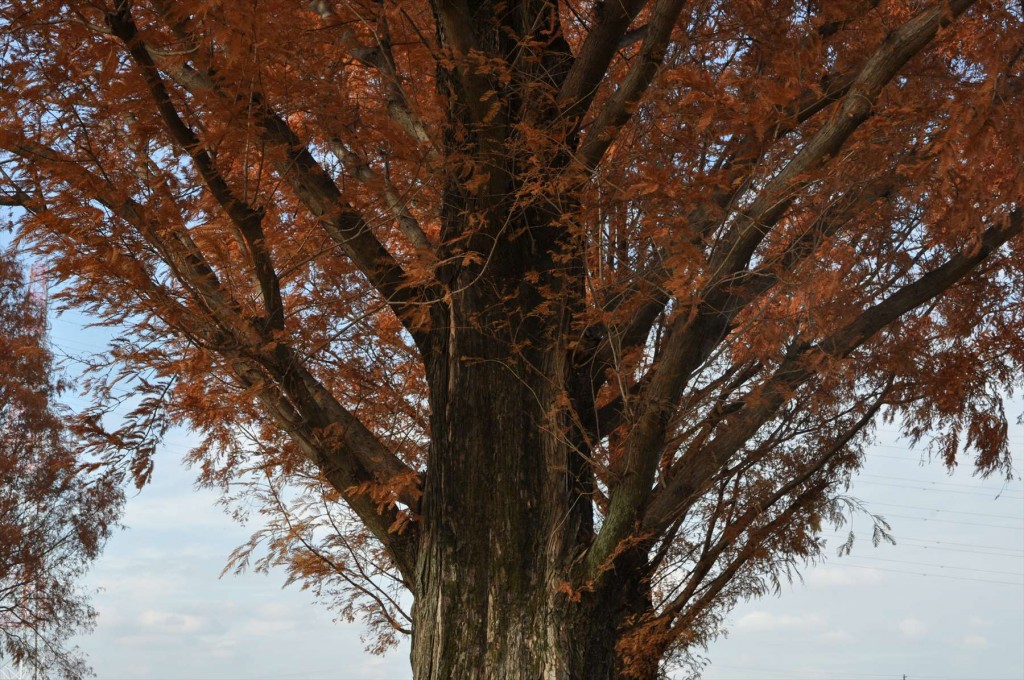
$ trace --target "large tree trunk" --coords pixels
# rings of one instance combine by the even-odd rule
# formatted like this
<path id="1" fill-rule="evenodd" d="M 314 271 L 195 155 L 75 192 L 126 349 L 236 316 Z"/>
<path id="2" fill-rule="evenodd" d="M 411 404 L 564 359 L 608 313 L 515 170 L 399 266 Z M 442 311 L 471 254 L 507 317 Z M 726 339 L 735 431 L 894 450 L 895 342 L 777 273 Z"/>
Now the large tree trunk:
<path id="1" fill-rule="evenodd" d="M 583 535 L 592 531 L 591 499 L 580 497 L 581 488 L 571 471 L 581 467 L 559 419 L 564 411 L 558 404 L 565 357 L 541 347 L 543 337 L 516 337 L 516 322 L 503 314 L 501 306 L 472 288 L 455 298 L 449 332 L 431 366 L 432 446 L 422 505 L 420 548 L 417 570 L 412 666 L 416 680 L 447 680 L 451 678 L 613 678 L 615 632 L 623 613 L 606 594 L 584 593 L 580 598 L 567 591 L 568 579 Z M 515 341 L 535 343 L 528 350 L 515 346 Z"/>
<path id="2" fill-rule="evenodd" d="M 449 102 L 445 157 L 453 161 L 441 209 L 441 278 L 450 292 L 447 318 L 434 319 L 433 355 L 426 358 L 431 408 L 431 445 L 420 513 L 412 662 L 415 680 L 555 678 L 603 679 L 616 677 L 615 643 L 636 587 L 577 588 L 581 552 L 594 536 L 593 474 L 567 416 L 568 342 L 573 316 L 584 304 L 583 262 L 563 215 L 576 203 L 570 196 L 520 197 L 521 171 L 535 161 L 511 153 L 517 124 L 529 118 L 536 127 L 546 115 L 557 119 L 554 97 L 570 56 L 560 32 L 557 4 L 541 2 L 496 17 L 497 3 L 474 3 L 476 16 L 467 26 L 476 45 L 517 63 L 509 86 L 470 65 L 462 76 L 440 67 L 437 83 Z M 501 91 L 497 106 L 479 121 L 472 104 L 479 88 Z M 511 58 L 524 48 L 511 34 L 533 37 L 548 45 L 538 60 Z M 555 177 L 569 160 L 568 147 L 550 157 L 548 169 Z"/>

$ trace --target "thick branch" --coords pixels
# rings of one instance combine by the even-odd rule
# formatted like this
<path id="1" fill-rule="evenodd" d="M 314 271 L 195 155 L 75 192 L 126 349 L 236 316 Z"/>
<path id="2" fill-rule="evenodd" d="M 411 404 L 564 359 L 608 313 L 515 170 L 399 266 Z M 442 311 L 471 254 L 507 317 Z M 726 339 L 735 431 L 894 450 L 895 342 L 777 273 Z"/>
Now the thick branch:
<path id="1" fill-rule="evenodd" d="M 340 442 L 323 432 L 328 423 L 310 422 L 306 413 L 300 413 L 265 380 L 259 367 L 242 358 L 236 358 L 230 361 L 233 372 L 245 388 L 253 391 L 274 416 L 277 421 L 332 486 L 337 489 L 346 502 L 388 551 L 402 575 L 407 586 L 413 589 L 415 582 L 416 533 L 410 530 L 402 534 L 392 533 L 392 528 L 400 523 L 399 510 L 392 505 L 381 506 L 366 492 L 358 489 L 360 484 L 378 482 L 358 464 L 350 449 L 349 431 L 344 429 Z"/>
<path id="2" fill-rule="evenodd" d="M 419 223 L 409 210 L 393 184 L 374 170 L 369 164 L 352 151 L 339 140 L 331 140 L 331 150 L 356 180 L 369 186 L 380 188 L 381 195 L 392 214 L 399 228 L 413 246 L 417 254 L 428 265 L 432 267 L 437 265 L 437 256 L 433 245 L 423 231 Z"/>
<path id="3" fill-rule="evenodd" d="M 374 48 L 367 48 L 360 46 L 351 46 L 351 53 L 362 65 L 374 69 L 383 76 L 386 83 L 387 110 L 392 119 L 398 123 L 407 134 L 417 142 L 428 146 L 428 155 L 430 159 L 436 161 L 439 155 L 423 121 L 412 109 L 401 83 L 401 78 L 397 70 L 386 17 L 382 15 L 377 18 L 377 25 L 373 31 L 378 45 Z M 325 21 L 334 17 L 334 11 L 328 2 L 313 2 L 312 7 Z M 353 42 L 349 31 L 342 35 L 345 42 Z"/>
<path id="4" fill-rule="evenodd" d="M 265 309 L 269 328 L 282 329 L 284 322 L 284 311 L 279 281 L 266 245 L 262 227 L 263 211 L 254 207 L 238 197 L 216 167 L 212 156 L 192 129 L 183 121 L 175 108 L 154 61 L 146 47 L 138 38 L 138 31 L 130 12 L 130 3 L 120 2 L 117 11 L 107 14 L 107 22 L 115 36 L 123 41 L 141 72 L 160 115 L 173 140 L 189 155 L 210 191 L 241 233 L 251 254 Z"/>
<path id="5" fill-rule="evenodd" d="M 718 245 L 711 259 L 712 268 L 727 277 L 743 269 L 756 248 L 788 209 L 801 187 L 805 175 L 835 155 L 861 124 L 871 116 L 874 103 L 884 87 L 906 63 L 928 45 L 940 29 L 968 9 L 977 0 L 956 0 L 948 3 L 942 2 L 921 13 L 889 35 L 874 54 L 867 60 L 849 88 L 838 110 L 828 123 L 818 131 L 764 188 L 752 205 L 739 216 L 735 224 Z"/>
<path id="6" fill-rule="evenodd" d="M 975 246 L 952 256 L 942 265 L 897 290 L 881 302 L 867 309 L 851 322 L 815 344 L 793 350 L 770 378 L 747 403 L 700 452 L 683 460 L 669 484 L 655 494 L 646 513 L 643 526 L 651 531 L 668 526 L 687 507 L 719 469 L 788 401 L 795 390 L 816 375 L 827 361 L 842 360 L 886 326 L 910 311 L 927 303 L 953 286 L 1005 243 L 1024 232 L 1024 209 L 1014 209 L 1004 225 L 990 227 Z"/>
<path id="7" fill-rule="evenodd" d="M 0 206 L 9 207 L 27 207 L 31 202 L 31 198 L 26 192 L 14 186 L 11 194 L 0 196 Z"/>
<path id="8" fill-rule="evenodd" d="M 660 287 L 672 274 L 667 267 L 659 265 L 615 297 L 615 306 L 635 305 L 639 310 L 624 330 L 616 334 L 602 323 L 586 328 L 583 338 L 598 338 L 601 342 L 585 345 L 577 354 L 577 370 L 589 374 L 590 380 L 581 382 L 574 403 L 585 406 L 587 394 L 593 397 L 604 383 L 605 372 L 617 357 L 635 348 L 646 339 L 651 329 L 668 302 L 668 294 Z M 709 202 L 697 207 L 688 214 L 687 222 L 698 226 L 711 224 L 710 214 L 718 212 L 711 205 L 722 210 L 742 184 L 741 176 L 760 156 L 757 150 L 765 140 L 772 143 L 845 95 L 854 79 L 851 74 L 829 77 L 823 80 L 821 90 L 808 90 L 787 106 L 762 140 L 754 136 L 738 138 L 725 155 L 731 159 L 724 165 L 730 170 L 729 181 L 723 183 L 734 188 L 729 190 L 716 190 Z M 813 229 L 785 252 L 781 270 L 789 270 L 800 260 L 806 248 L 836 230 L 843 222 L 829 215 L 828 220 L 819 220 L 816 224 L 821 229 Z M 750 295 L 730 296 L 734 298 L 752 299 L 775 283 L 777 275 L 751 272 Z M 869 204 L 873 199 L 863 197 L 870 195 L 876 198 L 885 194 L 885 189 L 875 185 L 858 198 L 862 204 Z"/>
<path id="9" fill-rule="evenodd" d="M 328 234 L 342 249 L 380 293 L 417 342 L 424 356 L 429 356 L 428 348 L 430 339 L 426 310 L 423 306 L 433 304 L 441 298 L 437 290 L 411 281 L 400 264 L 373 234 L 370 226 L 360 214 L 348 207 L 338 187 L 286 123 L 256 95 L 256 102 L 265 137 L 269 142 L 286 148 L 286 160 L 279 164 L 278 169 L 301 201 L 318 218 Z"/>
<path id="10" fill-rule="evenodd" d="M 586 113 L 619 47 L 619 43 L 623 38 L 632 22 L 649 0 L 617 0 L 601 4 L 601 13 L 596 23 L 591 29 L 566 77 L 556 101 L 564 117 L 580 121 Z"/>
<path id="11" fill-rule="evenodd" d="M 160 309 L 178 310 L 170 318 L 189 326 L 187 334 L 199 334 L 204 345 L 226 355 L 235 375 L 247 387 L 257 389 L 284 430 L 294 437 L 309 458 L 388 548 L 403 567 L 411 569 L 414 552 L 412 536 L 390 537 L 389 530 L 398 518 L 396 508 L 379 509 L 369 496 L 354 489 L 365 482 L 387 484 L 398 479 L 407 480 L 397 499 L 413 508 L 416 502 L 415 473 L 390 452 L 355 416 L 341 406 L 333 396 L 305 370 L 286 344 L 274 341 L 270 350 L 264 330 L 256 328 L 238 313 L 238 304 L 221 286 L 213 270 L 184 228 L 165 225 L 157 231 L 144 206 L 131 199 L 121 198 L 105 189 L 107 183 L 61 152 L 0 129 L 0 146 L 44 170 L 52 172 L 135 228 L 157 250 L 174 275 L 204 310 L 208 320 L 180 307 L 169 294 L 156 301 Z"/>
<path id="12" fill-rule="evenodd" d="M 621 397 L 615 404 L 596 409 L 595 401 L 598 393 L 607 380 L 609 369 L 615 368 L 624 356 L 639 348 L 646 340 L 669 300 L 669 294 L 656 285 L 655 281 L 664 279 L 667 275 L 662 267 L 641 276 L 605 306 L 605 311 L 610 311 L 625 299 L 642 296 L 642 300 L 627 323 L 621 327 L 600 322 L 586 328 L 574 357 L 572 392 L 571 396 L 574 409 L 580 419 L 584 437 L 596 441 L 606 435 L 620 423 L 625 401 Z"/>
<path id="13" fill-rule="evenodd" d="M 588 174 L 595 168 L 623 125 L 629 121 L 636 106 L 653 80 L 664 57 L 671 33 L 687 0 L 659 0 L 654 7 L 640 51 L 624 80 L 611 96 L 590 127 L 576 159 Z"/>
<path id="14" fill-rule="evenodd" d="M 894 77 L 901 67 L 928 44 L 939 30 L 972 5 L 976 0 L 956 0 L 940 3 L 922 12 L 891 34 L 865 63 L 833 119 L 820 130 L 765 187 L 752 206 L 740 216 L 711 259 L 712 270 L 717 273 L 711 288 L 733 279 L 745 269 L 753 252 L 787 210 L 799 190 L 806 172 L 818 166 L 837 151 L 870 115 L 875 101 L 885 84 Z M 725 335 L 729 322 L 705 299 L 700 306 L 680 313 L 673 324 L 670 336 L 651 380 L 640 401 L 644 405 L 626 442 L 624 474 L 613 490 L 608 517 L 587 558 L 591 572 L 598 568 L 632 530 L 650 495 L 668 424 L 686 384 L 692 373 Z"/>
<path id="15" fill-rule="evenodd" d="M 451 74 L 457 85 L 452 95 L 466 107 L 474 123 L 481 123 L 487 119 L 492 100 L 486 94 L 490 88 L 485 78 L 479 73 L 469 59 L 478 48 L 473 22 L 476 18 L 465 0 L 434 0 L 432 4 L 438 25 L 442 47 L 450 51 L 455 61 Z"/>
<path id="16" fill-rule="evenodd" d="M 423 349 L 429 338 L 424 324 L 419 321 L 427 317 L 416 307 L 439 299 L 438 293 L 409 280 L 402 267 L 373 234 L 369 225 L 360 214 L 348 206 L 335 183 L 285 122 L 257 92 L 252 97 L 265 140 L 286 150 L 286 160 L 278 164 L 278 169 L 303 203 L 320 221 L 329 235 L 364 274 L 393 310 Z M 204 90 L 215 91 L 226 101 L 230 98 L 209 75 L 168 60 L 162 60 L 175 82 L 189 91 Z M 414 233 L 420 230 L 408 221 L 409 214 L 399 223 L 418 250 L 423 241 Z M 153 51 L 136 39 L 135 51 L 154 65 Z M 246 244 L 262 245 L 262 233 L 251 232 Z M 384 197 L 392 209 L 400 209 L 400 198 L 396 195 Z M 265 276 L 261 281 L 261 287 L 269 283 L 271 292 L 280 286 L 274 286 L 277 277 Z M 163 94 L 172 115 L 176 116 L 165 88 Z M 269 267 L 269 254 L 261 258 L 265 269 Z M 222 192 L 217 198 L 230 199 Z"/>

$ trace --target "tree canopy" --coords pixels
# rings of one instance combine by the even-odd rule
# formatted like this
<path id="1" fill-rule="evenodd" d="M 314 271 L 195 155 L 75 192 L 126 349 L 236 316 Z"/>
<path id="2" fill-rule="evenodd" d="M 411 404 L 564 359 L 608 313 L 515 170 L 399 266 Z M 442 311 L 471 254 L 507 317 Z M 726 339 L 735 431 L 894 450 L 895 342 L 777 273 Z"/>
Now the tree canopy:
<path id="1" fill-rule="evenodd" d="M 62 414 L 53 400 L 61 385 L 55 376 L 51 356 L 46 344 L 44 310 L 28 293 L 19 265 L 10 252 L 0 252 L 0 356 L 4 357 L 0 380 L 0 656 L 55 677 L 79 678 L 89 674 L 83 658 L 67 646 L 70 636 L 90 628 L 96 615 L 76 582 L 98 554 L 120 512 L 121 491 L 113 479 L 89 472 L 74 447 Z"/>
<path id="2" fill-rule="evenodd" d="M 186 424 L 202 436 L 189 461 L 241 511 L 256 509 L 265 522 L 229 566 L 282 566 L 349 616 L 364 616 L 376 650 L 411 632 L 415 677 L 652 678 L 672 663 L 696 663 L 693 654 L 721 631 L 723 616 L 738 599 L 763 594 L 820 550 L 819 527 L 843 519 L 845 485 L 859 467 L 876 418 L 888 418 L 951 466 L 967 451 L 980 473 L 1010 472 L 1002 394 L 1020 384 L 1024 359 L 1024 183 L 1024 20 L 1020 3 L 1006 1 L 492 0 L 253 2 L 183 0 L 5 1 L 0 5 L 0 202 L 12 207 L 22 238 L 52 264 L 62 300 L 125 332 L 91 381 L 97 408 L 81 426 L 110 465 L 146 483 L 155 444 L 168 425 Z M 116 429 L 99 417 L 121 384 L 130 385 L 139 407 Z"/>

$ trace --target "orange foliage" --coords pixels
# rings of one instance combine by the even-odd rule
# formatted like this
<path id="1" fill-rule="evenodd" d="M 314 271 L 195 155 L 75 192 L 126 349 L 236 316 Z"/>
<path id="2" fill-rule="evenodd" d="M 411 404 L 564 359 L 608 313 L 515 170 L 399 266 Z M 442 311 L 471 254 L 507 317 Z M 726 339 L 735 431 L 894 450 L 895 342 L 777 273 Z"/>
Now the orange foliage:
<path id="1" fill-rule="evenodd" d="M 818 555 L 821 522 L 842 520 L 842 486 L 856 470 L 876 416 L 896 421 L 913 438 L 930 440 L 949 466 L 967 447 L 983 474 L 1010 471 L 1002 394 L 1019 384 L 1024 362 L 1024 110 L 1022 18 L 1016 3 L 958 0 L 787 2 L 495 2 L 200 2 L 196 0 L 103 0 L 91 3 L 9 0 L 0 8 L 0 200 L 11 208 L 22 239 L 51 263 L 65 304 L 86 310 L 125 335 L 89 383 L 99 403 L 82 428 L 110 465 L 146 482 L 153 447 L 169 425 L 188 424 L 204 437 L 189 459 L 237 508 L 262 513 L 265 523 L 231 565 L 283 566 L 350 616 L 365 616 L 379 651 L 426 613 L 464 605 L 451 583 L 485 577 L 476 615 L 451 616 L 469 627 L 526 580 L 506 571 L 500 531 L 549 570 L 535 581 L 563 605 L 566 630 L 578 611 L 614 610 L 621 665 L 636 665 L 643 620 L 659 623 L 643 669 L 706 644 L 735 600 L 770 590 L 795 564 Z M 104 432 L 99 413 L 120 380 L 145 400 L 120 428 Z M 488 556 L 485 566 L 439 559 L 448 550 Z M 441 599 L 407 614 L 402 593 Z M 435 658 L 422 645 L 448 644 L 424 634 L 413 658 Z"/>
<path id="2" fill-rule="evenodd" d="M 53 400 L 65 385 L 56 377 L 45 337 L 45 312 L 27 289 L 17 262 L 10 252 L 0 251 L 0 354 L 4 361 L 0 376 L 0 655 L 54 677 L 78 678 L 89 676 L 89 670 L 76 650 L 66 647 L 69 638 L 92 627 L 95 614 L 76 582 L 99 553 L 120 512 L 121 492 L 116 479 L 86 471 L 88 460 L 77 453 L 64 421 L 65 416 Z"/>

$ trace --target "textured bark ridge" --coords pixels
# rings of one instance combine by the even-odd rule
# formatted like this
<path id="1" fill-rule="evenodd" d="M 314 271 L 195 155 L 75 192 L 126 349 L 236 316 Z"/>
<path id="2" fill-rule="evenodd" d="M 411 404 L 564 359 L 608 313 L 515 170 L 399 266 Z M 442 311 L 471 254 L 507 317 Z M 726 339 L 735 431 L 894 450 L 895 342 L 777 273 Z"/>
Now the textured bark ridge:
<path id="1" fill-rule="evenodd" d="M 435 389 L 445 391 L 434 402 L 443 406 L 434 417 L 433 464 L 425 482 L 417 576 L 412 660 L 415 678 L 611 678 L 614 661 L 615 630 L 622 617 L 616 606 L 598 606 L 596 592 L 573 597 L 568 576 L 580 559 L 578 538 L 589 518 L 571 507 L 580 504 L 579 486 L 570 475 L 570 456 L 575 455 L 557 424 L 558 410 L 548 375 L 523 365 L 522 355 L 508 355 L 506 345 L 480 332 L 458 337 L 452 350 L 462 358 L 437 371 Z"/>
<path id="2" fill-rule="evenodd" d="M 548 677 L 564 662 L 562 636 L 567 611 L 556 603 L 553 580 L 563 573 L 565 534 L 573 529 L 564 512 L 569 496 L 567 477 L 568 447 L 561 440 L 549 380 L 560 380 L 561 365 L 532 365 L 523 353 L 513 350 L 513 319 L 473 288 L 452 298 L 452 334 L 440 339 L 430 374 L 433 436 L 430 469 L 424 484 L 414 628 L 413 667 L 417 678 L 468 677 Z M 531 357 L 543 357 L 544 347 L 530 352 Z"/>

